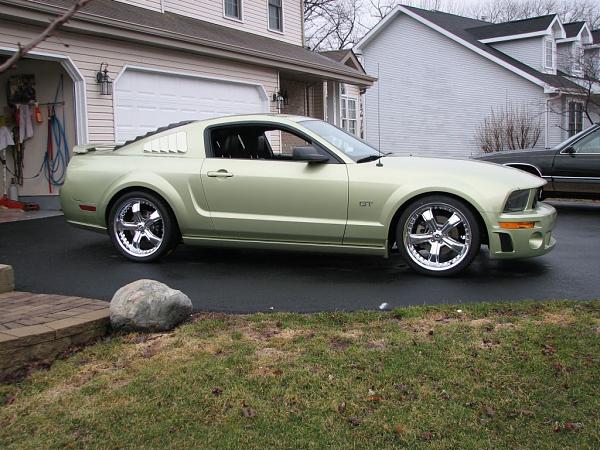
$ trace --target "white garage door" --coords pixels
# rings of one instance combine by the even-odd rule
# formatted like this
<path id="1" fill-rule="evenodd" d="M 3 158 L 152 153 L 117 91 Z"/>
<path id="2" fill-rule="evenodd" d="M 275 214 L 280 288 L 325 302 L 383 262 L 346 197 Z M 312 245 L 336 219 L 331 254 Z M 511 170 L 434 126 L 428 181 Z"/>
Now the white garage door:
<path id="1" fill-rule="evenodd" d="M 135 70 L 125 71 L 115 84 L 114 90 L 116 114 L 116 142 L 123 142 L 165 125 L 185 120 L 203 119 L 227 115 L 266 112 L 268 107 L 264 92 L 259 86 L 238 83 Z"/>

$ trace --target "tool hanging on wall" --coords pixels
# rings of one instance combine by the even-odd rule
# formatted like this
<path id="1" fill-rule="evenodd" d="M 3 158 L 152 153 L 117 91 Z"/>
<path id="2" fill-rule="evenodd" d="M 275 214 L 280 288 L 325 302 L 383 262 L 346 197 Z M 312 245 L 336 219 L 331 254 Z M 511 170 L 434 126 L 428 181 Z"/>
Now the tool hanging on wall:
<path id="1" fill-rule="evenodd" d="M 55 105 L 59 103 L 57 98 L 64 96 L 64 82 L 62 74 L 55 94 L 54 103 L 48 107 L 48 129 L 47 148 L 43 164 L 46 177 L 48 181 L 49 192 L 52 193 L 53 186 L 61 186 L 64 182 L 66 174 L 66 170 L 69 160 L 69 149 L 64 126 L 64 107 L 63 110 L 63 120 L 61 121 L 56 114 Z"/>

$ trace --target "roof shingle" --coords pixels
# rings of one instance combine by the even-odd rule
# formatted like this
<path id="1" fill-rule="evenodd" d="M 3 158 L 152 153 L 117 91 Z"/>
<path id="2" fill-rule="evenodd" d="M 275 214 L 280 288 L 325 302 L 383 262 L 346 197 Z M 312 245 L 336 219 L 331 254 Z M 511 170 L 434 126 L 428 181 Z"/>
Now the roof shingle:
<path id="1" fill-rule="evenodd" d="M 530 33 L 534 32 L 543 31 L 547 29 L 556 17 L 556 14 L 552 14 L 548 15 L 542 16 L 532 18 L 493 24 L 488 24 L 467 30 L 478 39 L 486 39 Z"/>

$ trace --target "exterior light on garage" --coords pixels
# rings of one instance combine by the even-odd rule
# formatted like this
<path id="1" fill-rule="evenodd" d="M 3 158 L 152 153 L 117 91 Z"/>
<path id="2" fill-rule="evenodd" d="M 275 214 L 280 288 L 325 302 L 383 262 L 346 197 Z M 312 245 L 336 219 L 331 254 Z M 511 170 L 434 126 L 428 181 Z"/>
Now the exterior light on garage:
<path id="1" fill-rule="evenodd" d="M 100 95 L 112 95 L 112 80 L 108 74 L 107 63 L 102 62 L 100 66 L 100 70 L 97 72 L 96 77 L 97 83 L 100 84 Z"/>
<path id="2" fill-rule="evenodd" d="M 272 103 L 276 103 L 278 112 L 281 112 L 283 106 L 288 105 L 288 98 L 287 91 L 277 91 L 279 92 L 274 92 L 272 96 Z"/>

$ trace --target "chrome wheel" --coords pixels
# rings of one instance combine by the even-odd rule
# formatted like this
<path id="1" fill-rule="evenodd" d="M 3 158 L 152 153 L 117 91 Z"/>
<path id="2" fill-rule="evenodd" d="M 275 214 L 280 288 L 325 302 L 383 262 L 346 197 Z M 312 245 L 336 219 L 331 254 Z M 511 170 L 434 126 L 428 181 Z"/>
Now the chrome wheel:
<path id="1" fill-rule="evenodd" d="M 130 198 L 119 205 L 113 217 L 113 229 L 116 240 L 121 249 L 127 254 L 136 257 L 146 257 L 154 254 L 161 246 L 163 242 L 165 230 L 164 221 L 161 213 L 157 205 L 147 199 L 141 198 Z"/>
<path id="2" fill-rule="evenodd" d="M 473 233 L 471 225 L 463 213 L 456 206 L 438 202 L 421 205 L 410 213 L 403 230 L 403 244 L 407 254 L 417 265 L 429 271 L 446 271 L 454 268 L 460 264 L 468 254 L 472 244 Z"/>

